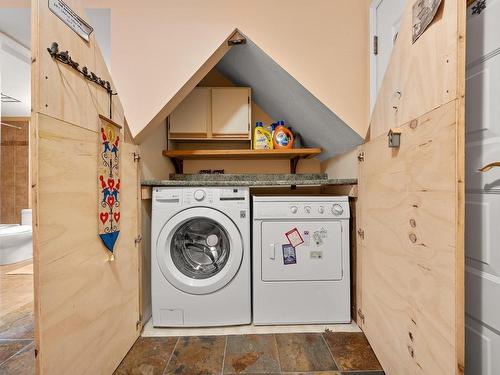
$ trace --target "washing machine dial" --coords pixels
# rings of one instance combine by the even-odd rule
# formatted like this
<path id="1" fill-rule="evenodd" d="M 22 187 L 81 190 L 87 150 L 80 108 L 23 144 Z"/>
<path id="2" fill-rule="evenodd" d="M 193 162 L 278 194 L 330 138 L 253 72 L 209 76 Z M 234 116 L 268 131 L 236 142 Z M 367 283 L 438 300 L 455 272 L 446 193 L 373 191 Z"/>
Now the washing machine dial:
<path id="1" fill-rule="evenodd" d="M 298 207 L 296 206 L 291 206 L 290 209 L 291 213 L 296 214 L 298 211 Z"/>
<path id="2" fill-rule="evenodd" d="M 319 206 L 318 209 L 318 213 L 322 214 L 326 211 L 325 210 L 323 206 Z"/>
<path id="3" fill-rule="evenodd" d="M 196 201 L 201 201 L 205 198 L 206 194 L 204 190 L 196 190 L 194 193 L 194 197 Z"/>
<path id="4" fill-rule="evenodd" d="M 305 206 L 304 209 L 305 213 L 310 214 L 311 212 L 311 207 L 309 206 Z"/>
<path id="5" fill-rule="evenodd" d="M 334 204 L 332 207 L 332 214 L 337 215 L 337 216 L 342 214 L 343 213 L 343 209 L 341 205 L 337 204 Z"/>

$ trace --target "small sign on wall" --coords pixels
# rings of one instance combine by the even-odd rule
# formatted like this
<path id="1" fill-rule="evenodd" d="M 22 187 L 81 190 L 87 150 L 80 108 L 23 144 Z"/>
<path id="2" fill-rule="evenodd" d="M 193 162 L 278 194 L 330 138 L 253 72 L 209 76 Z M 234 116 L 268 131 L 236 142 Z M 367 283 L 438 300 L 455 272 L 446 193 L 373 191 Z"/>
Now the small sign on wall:
<path id="1" fill-rule="evenodd" d="M 412 40 L 414 44 L 418 39 L 425 31 L 434 19 L 441 4 L 443 0 L 418 0 L 413 4 L 412 15 L 412 24 L 413 28 L 412 33 Z"/>
<path id="2" fill-rule="evenodd" d="M 93 31 L 93 27 L 85 21 L 75 12 L 62 0 L 48 0 L 48 6 L 51 11 L 69 27 L 77 34 L 83 39 L 88 42 L 90 41 L 90 35 Z"/>

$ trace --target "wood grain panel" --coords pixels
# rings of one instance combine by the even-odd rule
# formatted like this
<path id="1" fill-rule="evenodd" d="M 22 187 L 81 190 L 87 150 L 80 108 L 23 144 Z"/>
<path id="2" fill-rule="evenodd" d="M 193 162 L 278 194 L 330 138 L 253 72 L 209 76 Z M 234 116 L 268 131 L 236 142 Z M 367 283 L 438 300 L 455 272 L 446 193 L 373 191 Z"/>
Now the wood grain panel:
<path id="1" fill-rule="evenodd" d="M 386 134 L 389 129 L 410 121 L 460 96 L 460 89 L 458 85 L 457 74 L 460 67 L 462 58 L 459 54 L 463 48 L 461 44 L 464 39 L 465 32 L 463 28 L 459 31 L 461 25 L 462 9 L 465 9 L 465 2 L 454 0 L 443 0 L 439 10 L 434 21 L 414 45 L 412 41 L 412 7 L 415 1 L 407 1 L 406 7 L 402 20 L 400 29 L 374 108 L 370 126 L 370 138 L 373 139 L 382 134 Z"/>
<path id="2" fill-rule="evenodd" d="M 54 60 L 50 56 L 47 49 L 54 42 L 58 43 L 60 51 L 68 51 L 73 60 L 78 62 L 81 67 L 85 66 L 100 77 L 111 82 L 113 89 L 116 90 L 95 39 L 95 33 L 91 34 L 90 41 L 86 42 L 70 29 L 56 16 L 49 10 L 47 2 L 37 0 L 32 3 L 33 15 L 33 40 L 32 44 L 34 60 L 33 80 L 33 110 L 91 130 L 97 130 L 100 124 L 94 113 L 100 113 L 109 117 L 109 97 L 106 91 L 97 85 L 84 79 L 80 74 L 70 67 Z M 123 110 L 118 96 L 113 96 L 113 120 L 123 126 Z M 65 2 L 84 19 L 85 15 L 82 3 L 78 0 L 72 0 Z"/>
<path id="3" fill-rule="evenodd" d="M 137 170 L 132 154 L 137 147 L 124 143 L 122 149 L 121 183 L 122 187 L 121 222 L 120 235 L 115 248 L 115 261 L 110 263 L 108 253 L 97 235 L 97 141 L 100 134 L 39 114 L 37 122 L 38 139 L 37 214 L 37 248 L 35 252 L 36 265 L 37 322 L 40 374 L 85 374 L 112 373 L 137 337 L 136 323 L 139 318 L 138 253 L 133 244 L 138 232 L 137 201 L 138 197 Z"/>
<path id="4" fill-rule="evenodd" d="M 456 100 L 438 108 L 413 121 L 402 126 L 401 148 L 389 149 L 385 135 L 376 138 L 363 146 L 365 161 L 360 163 L 359 198 L 362 210 L 358 222 L 364 233 L 362 244 L 362 312 L 365 318 L 362 326 L 387 374 L 454 374 L 460 372 L 463 341 L 457 340 L 457 329 L 464 329 L 456 324 L 460 319 L 464 307 L 456 303 L 463 291 L 460 279 L 463 269 L 460 260 L 463 255 L 463 248 L 457 241 L 460 230 L 458 219 L 459 184 L 457 180 L 457 139 L 463 135 L 463 128 L 457 117 L 457 108 L 461 101 Z"/>
<path id="5" fill-rule="evenodd" d="M 37 0 L 32 2 L 32 104 L 33 112 L 31 137 L 34 225 L 35 334 L 37 354 L 36 361 L 37 374 L 109 374 L 114 371 L 140 333 L 140 271 L 139 252 L 135 240 L 140 232 L 138 165 L 134 160 L 133 153 L 139 151 L 130 138 L 119 97 L 113 96 L 112 120 L 121 126 L 121 219 L 120 234 L 115 247 L 115 261 L 109 261 L 109 254 L 98 237 L 97 194 L 97 156 L 100 133 L 100 115 L 109 117 L 109 95 L 102 88 L 85 80 L 78 72 L 52 59 L 46 50 L 53 41 L 58 42 L 61 51 L 68 50 L 73 59 L 106 80 L 112 81 L 93 34 L 89 42 L 85 42 L 49 10 L 47 1 Z M 82 2 L 77 0 L 64 0 L 77 14 L 84 16 Z"/>
<path id="6" fill-rule="evenodd" d="M 322 148 L 299 148 L 295 149 L 284 149 L 262 150 L 251 150 L 247 149 L 235 150 L 229 150 L 225 149 L 217 150 L 164 150 L 163 155 L 170 158 L 187 159 L 230 159 L 237 160 L 260 159 L 282 159 L 305 158 L 310 158 L 318 155 L 322 152 Z"/>

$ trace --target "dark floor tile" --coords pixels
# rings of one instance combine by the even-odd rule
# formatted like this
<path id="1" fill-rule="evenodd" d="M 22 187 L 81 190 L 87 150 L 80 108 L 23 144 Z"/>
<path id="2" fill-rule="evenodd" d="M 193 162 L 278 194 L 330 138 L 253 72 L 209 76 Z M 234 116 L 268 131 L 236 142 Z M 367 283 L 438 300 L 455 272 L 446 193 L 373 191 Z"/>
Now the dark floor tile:
<path id="1" fill-rule="evenodd" d="M 359 372 L 357 371 L 351 372 L 353 371 L 349 371 L 347 372 L 343 372 L 340 374 L 345 375 L 385 375 L 385 372 L 383 371 L 363 371 Z"/>
<path id="2" fill-rule="evenodd" d="M 283 375 L 341 375 L 341 373 L 337 371 L 320 371 L 318 372 L 285 372 L 281 374 Z"/>
<path id="3" fill-rule="evenodd" d="M 224 364 L 224 374 L 236 374 L 267 373 L 280 372 L 280 368 L 276 343 L 274 335 L 242 335 L 228 336 L 227 341 Z"/>
<path id="4" fill-rule="evenodd" d="M 140 337 L 133 346 L 114 373 L 116 375 L 162 375 L 164 370 L 177 342 L 177 337 Z"/>
<path id="5" fill-rule="evenodd" d="M 335 360 L 341 371 L 357 371 L 378 370 L 382 370 L 382 368 L 378 361 L 365 336 L 362 332 L 326 332 L 324 335 L 326 341 Z"/>
<path id="6" fill-rule="evenodd" d="M 207 375 L 220 374 L 222 370 L 226 338 L 225 336 L 205 336 L 201 337 L 181 337 L 178 342 L 165 372 L 165 374 L 179 374 L 202 375 Z"/>
<path id="7" fill-rule="evenodd" d="M 30 340 L 0 340 L 0 364 L 2 363 L 24 348 L 33 342 Z"/>
<path id="8" fill-rule="evenodd" d="M 311 333 L 300 333 L 296 334 L 277 334 L 276 337 L 281 367 L 283 372 L 303 372 L 326 371 L 333 371 L 338 370 L 323 339 L 321 334 Z"/>
<path id="9" fill-rule="evenodd" d="M 29 303 L 21 308 L 6 315 L 0 319 L 0 339 L 34 339 L 34 310 L 33 303 Z"/>
<path id="10" fill-rule="evenodd" d="M 35 375 L 35 364 L 34 347 L 33 343 L 26 346 L 23 350 L 6 361 L 0 366 L 0 374 L 5 375 Z"/>

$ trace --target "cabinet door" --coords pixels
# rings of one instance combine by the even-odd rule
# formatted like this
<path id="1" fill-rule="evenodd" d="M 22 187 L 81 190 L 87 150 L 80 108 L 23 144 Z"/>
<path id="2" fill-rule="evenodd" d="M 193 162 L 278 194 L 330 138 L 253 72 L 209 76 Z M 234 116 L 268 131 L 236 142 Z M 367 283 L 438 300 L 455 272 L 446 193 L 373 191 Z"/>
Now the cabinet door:
<path id="1" fill-rule="evenodd" d="M 429 16 L 429 2 L 418 2 L 427 11 L 423 11 L 412 1 L 407 1 L 398 36 L 377 98 L 370 125 L 370 141 L 362 146 L 363 155 L 360 159 L 359 180 L 358 253 L 362 271 L 361 283 L 357 285 L 362 296 L 358 308 L 359 322 L 386 374 L 464 375 L 464 200 L 464 148 L 465 22 L 466 1 L 443 1 L 431 26 L 413 43 L 412 32 L 420 19 Z M 401 129 L 400 147 L 396 149 L 388 147 L 387 134 L 393 126 Z M 481 347 L 475 340 L 476 348 Z"/>
<path id="2" fill-rule="evenodd" d="M 212 133 L 214 137 L 228 137 L 249 138 L 250 132 L 250 88 L 244 88 L 236 87 L 230 88 L 212 88 Z"/>
<path id="3" fill-rule="evenodd" d="M 121 189 L 119 194 L 121 211 L 118 219 L 121 230 L 114 249 L 115 261 L 110 261 L 109 254 L 98 235 L 97 206 L 98 202 L 97 167 L 100 156 L 98 149 L 101 127 L 103 120 L 99 115 L 109 115 L 109 97 L 106 91 L 97 85 L 84 79 L 74 70 L 51 58 L 45 49 L 56 39 L 61 50 L 68 50 L 72 57 L 115 87 L 103 59 L 93 33 L 89 42 L 84 41 L 51 11 L 46 0 L 32 1 L 33 48 L 32 91 L 33 107 L 31 141 L 31 161 L 32 185 L 35 316 L 36 373 L 40 375 L 67 374 L 112 374 L 141 333 L 139 269 L 139 254 L 135 240 L 140 234 L 138 223 L 139 171 L 134 155 L 139 149 L 128 138 L 120 96 L 112 96 L 112 121 L 122 125 L 119 134 Z M 85 15 L 82 1 L 64 0 L 76 14 Z"/>
<path id="4" fill-rule="evenodd" d="M 186 97 L 172 113 L 170 116 L 170 132 L 171 138 L 206 138 L 210 127 L 211 113 L 211 99 L 210 88 L 199 88 L 197 87 Z"/>

